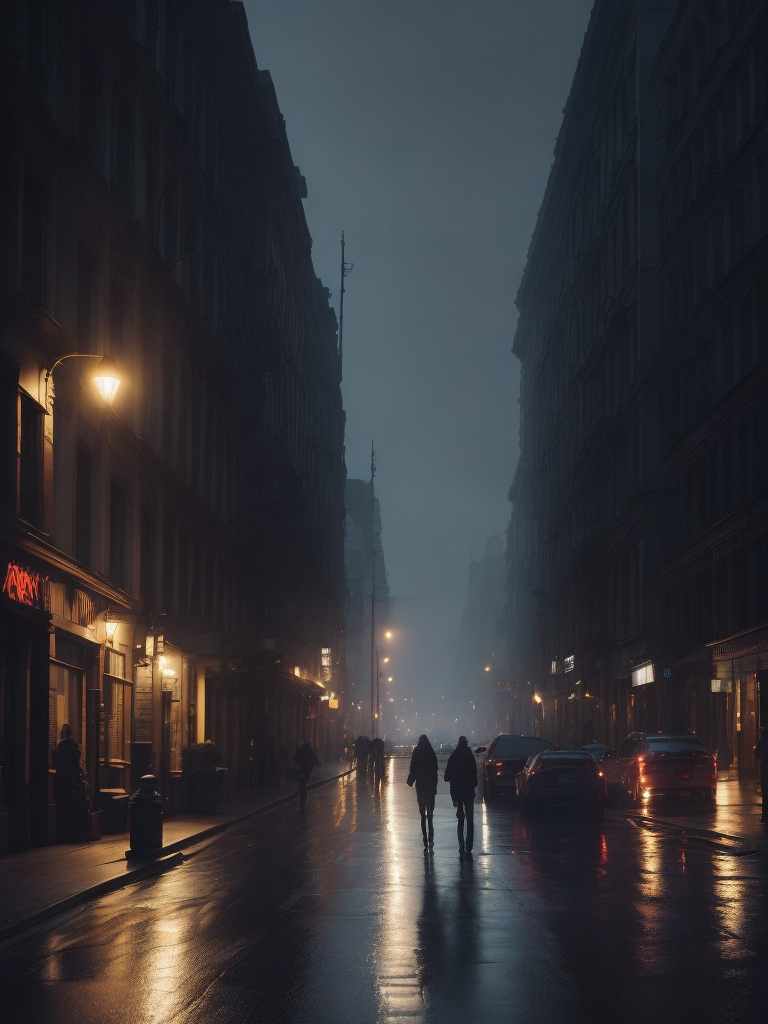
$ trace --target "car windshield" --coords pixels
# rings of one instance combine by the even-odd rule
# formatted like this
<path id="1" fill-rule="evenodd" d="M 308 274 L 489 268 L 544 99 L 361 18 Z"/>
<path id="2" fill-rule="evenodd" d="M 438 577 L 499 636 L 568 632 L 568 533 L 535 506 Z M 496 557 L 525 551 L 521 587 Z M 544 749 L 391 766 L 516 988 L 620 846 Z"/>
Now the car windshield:
<path id="1" fill-rule="evenodd" d="M 498 738 L 492 752 L 492 757 L 500 757 L 519 758 L 525 760 L 544 750 L 554 749 L 554 745 L 551 741 L 534 737 L 503 735 Z"/>
<path id="2" fill-rule="evenodd" d="M 708 753 L 707 749 L 696 737 L 690 736 L 665 736 L 646 736 L 650 750 L 654 753 L 699 752 Z"/>
<path id="3" fill-rule="evenodd" d="M 595 761 L 589 754 L 580 752 L 548 752 L 542 754 L 538 760 L 538 766 L 540 769 L 551 768 L 574 768 L 590 766 L 595 766 Z"/>

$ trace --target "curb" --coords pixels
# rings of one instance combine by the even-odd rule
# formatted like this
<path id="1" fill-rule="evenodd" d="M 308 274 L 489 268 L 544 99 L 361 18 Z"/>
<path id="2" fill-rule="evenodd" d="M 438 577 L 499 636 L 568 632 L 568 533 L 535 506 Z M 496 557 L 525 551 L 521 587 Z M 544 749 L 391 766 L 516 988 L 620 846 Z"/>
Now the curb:
<path id="1" fill-rule="evenodd" d="M 762 852 L 764 848 L 758 845 L 752 840 L 745 837 L 731 835 L 713 830 L 703 829 L 675 823 L 668 820 L 625 812 L 625 817 L 633 823 L 640 825 L 648 825 L 661 830 L 695 839 L 713 847 L 721 852 L 736 856 L 742 856 Z"/>
<path id="2" fill-rule="evenodd" d="M 111 893 L 134 882 L 163 873 L 171 868 L 183 863 L 184 858 L 182 853 L 178 852 L 167 856 L 162 856 L 139 863 L 126 874 L 107 879 L 38 911 L 28 917 L 0 929 L 0 944 L 50 918 L 58 915 L 78 905 Z"/>
<path id="3" fill-rule="evenodd" d="M 277 807 L 297 799 L 297 792 L 292 792 L 237 816 L 211 826 L 201 831 L 163 847 L 156 856 L 160 857 L 170 852 L 184 849 L 187 846 L 193 845 L 223 831 L 232 826 L 243 822 Z M 337 775 L 311 783 L 307 789 L 314 789 L 331 782 L 337 781 L 351 774 L 356 769 L 350 769 Z"/>
<path id="4" fill-rule="evenodd" d="M 185 862 L 182 848 L 195 844 L 224 830 L 296 799 L 298 792 L 291 792 L 247 812 L 214 825 L 161 848 L 155 856 L 126 862 L 127 871 L 82 890 L 34 913 L 27 917 L 0 928 L 0 944 L 51 918 L 59 915 L 74 907 L 123 888 L 135 882 L 158 875 Z M 351 768 L 339 774 L 311 783 L 308 788 L 314 789 L 352 774 L 355 769 Z"/>

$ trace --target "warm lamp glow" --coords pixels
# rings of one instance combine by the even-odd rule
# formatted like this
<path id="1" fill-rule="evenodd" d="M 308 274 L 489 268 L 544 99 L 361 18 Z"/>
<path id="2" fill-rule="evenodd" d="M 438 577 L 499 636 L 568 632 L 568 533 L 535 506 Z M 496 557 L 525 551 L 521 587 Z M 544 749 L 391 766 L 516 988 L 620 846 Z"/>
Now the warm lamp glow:
<path id="1" fill-rule="evenodd" d="M 385 632 L 385 636 L 387 639 L 391 639 L 392 635 L 392 632 L 388 630 L 388 631 Z"/>
<path id="2" fill-rule="evenodd" d="M 94 382 L 105 404 L 111 407 L 121 381 L 121 378 L 115 360 L 111 357 L 106 355 L 101 359 L 94 378 Z"/>
<path id="3" fill-rule="evenodd" d="M 537 704 L 541 704 L 542 702 L 542 697 L 538 694 L 537 693 L 533 695 L 533 699 Z"/>
<path id="4" fill-rule="evenodd" d="M 106 637 L 107 642 L 111 644 L 113 640 L 118 624 L 118 622 L 113 620 L 107 619 L 105 623 L 105 627 Z"/>

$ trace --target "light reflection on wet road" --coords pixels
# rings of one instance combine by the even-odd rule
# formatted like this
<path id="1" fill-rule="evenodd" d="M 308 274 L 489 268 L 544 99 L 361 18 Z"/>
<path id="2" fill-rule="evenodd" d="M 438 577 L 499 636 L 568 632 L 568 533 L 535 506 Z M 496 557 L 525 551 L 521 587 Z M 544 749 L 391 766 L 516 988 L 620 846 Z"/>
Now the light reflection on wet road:
<path id="1" fill-rule="evenodd" d="M 304 816 L 291 804 L 224 833 L 170 873 L 113 894 L 0 949 L 0 1003 L 4 1020 L 46 1024 L 148 1024 L 152 1022 L 374 1024 L 405 1021 L 445 1024 L 490 1019 L 506 1022 L 734 1022 L 759 1020 L 768 998 L 767 856 L 728 858 L 636 826 L 617 813 L 601 823 L 572 814 L 546 814 L 526 821 L 506 802 L 476 806 L 476 857 L 473 863 L 458 860 L 454 815 L 445 785 L 437 795 L 435 856 L 424 858 L 414 792 L 404 785 L 407 764 L 399 760 L 379 793 L 370 781 L 347 779 L 312 791 Z"/>

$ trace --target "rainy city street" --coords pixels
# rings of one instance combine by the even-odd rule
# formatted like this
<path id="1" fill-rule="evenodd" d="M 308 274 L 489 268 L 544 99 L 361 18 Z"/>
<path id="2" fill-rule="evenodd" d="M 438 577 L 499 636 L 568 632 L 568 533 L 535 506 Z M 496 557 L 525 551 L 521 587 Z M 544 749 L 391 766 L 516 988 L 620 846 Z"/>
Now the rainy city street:
<path id="1" fill-rule="evenodd" d="M 406 787 L 407 760 L 392 760 L 382 789 L 354 775 L 312 791 L 303 816 L 293 801 L 190 851 L 185 863 L 156 880 L 137 883 L 39 927 L 0 947 L 0 992 L 10 1020 L 51 1024 L 182 1022 L 383 1022 L 404 1020 L 440 1024 L 487 1019 L 524 1022 L 752 1020 L 768 994 L 764 959 L 768 938 L 765 854 L 732 857 L 672 834 L 655 834 L 614 809 L 602 823 L 573 812 L 550 811 L 526 820 L 509 801 L 476 805 L 475 860 L 459 860 L 452 806 L 444 783 L 438 790 L 434 856 L 424 856 L 414 792 Z"/>

